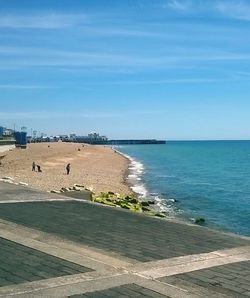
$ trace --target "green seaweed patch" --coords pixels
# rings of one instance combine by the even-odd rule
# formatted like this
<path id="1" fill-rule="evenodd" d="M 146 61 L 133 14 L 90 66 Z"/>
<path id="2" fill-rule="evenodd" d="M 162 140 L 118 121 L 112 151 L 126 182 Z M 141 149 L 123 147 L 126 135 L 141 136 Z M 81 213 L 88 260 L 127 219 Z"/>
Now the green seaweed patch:
<path id="1" fill-rule="evenodd" d="M 147 215 L 159 217 L 165 217 L 164 213 L 154 211 L 149 208 L 151 202 L 147 201 L 140 202 L 134 195 L 127 195 L 123 196 L 109 191 L 110 192 L 104 193 L 106 192 L 102 192 L 99 194 L 92 194 L 92 201 L 95 202 L 115 207 L 117 207 L 129 210 L 135 212 L 143 213 Z"/>
<path id="2" fill-rule="evenodd" d="M 102 192 L 100 194 L 100 198 L 106 199 L 104 198 L 109 198 L 110 195 L 108 193 Z"/>
<path id="3" fill-rule="evenodd" d="M 150 216 L 154 216 L 163 218 L 166 217 L 163 213 L 158 212 L 151 210 L 149 211 L 147 211 L 144 213 Z"/>
<path id="4" fill-rule="evenodd" d="M 120 207 L 126 209 L 130 209 L 130 208 L 127 204 L 123 203 L 122 204 L 121 202 Z"/>
<path id="5" fill-rule="evenodd" d="M 138 204 L 139 203 L 138 199 L 134 198 L 136 197 L 131 196 L 127 196 L 123 199 L 126 201 L 133 204 Z"/>

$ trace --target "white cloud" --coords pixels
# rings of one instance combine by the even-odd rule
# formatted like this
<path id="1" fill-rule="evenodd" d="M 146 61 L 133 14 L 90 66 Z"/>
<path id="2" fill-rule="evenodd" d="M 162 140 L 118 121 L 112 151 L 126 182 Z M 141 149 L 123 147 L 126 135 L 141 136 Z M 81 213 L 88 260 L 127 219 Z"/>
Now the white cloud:
<path id="1" fill-rule="evenodd" d="M 29 15 L 20 16 L 22 15 L 0 15 L 0 28 L 29 28 L 52 29 L 56 29 L 75 26 L 80 24 L 87 23 L 89 19 L 85 15 L 77 14 L 66 14 L 50 13 L 45 14 Z"/>
<path id="2" fill-rule="evenodd" d="M 168 0 L 167 7 L 170 7 L 172 9 L 181 11 L 185 11 L 190 9 L 191 7 L 191 3 L 190 1 L 182 0 L 183 1 L 177 0 L 170 0 L 169 2 Z"/>
<path id="3" fill-rule="evenodd" d="M 245 20 L 250 20 L 250 5 L 249 1 L 245 0 L 168 0 L 166 5 L 163 6 L 166 8 L 170 8 L 181 13 L 196 13 L 194 14 L 208 13 L 212 16 L 219 13 L 221 15 L 230 18 Z"/>
<path id="4" fill-rule="evenodd" d="M 216 5 L 216 9 L 222 14 L 228 17 L 237 19 L 246 20 L 250 21 L 250 6 L 249 2 L 237 0 L 238 1 L 218 1 Z"/>

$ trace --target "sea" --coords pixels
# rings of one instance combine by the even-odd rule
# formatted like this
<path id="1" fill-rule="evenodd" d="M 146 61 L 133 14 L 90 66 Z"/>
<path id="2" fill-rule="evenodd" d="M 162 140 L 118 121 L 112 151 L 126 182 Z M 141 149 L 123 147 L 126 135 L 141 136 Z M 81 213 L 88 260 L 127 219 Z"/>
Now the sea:
<path id="1" fill-rule="evenodd" d="M 250 141 L 170 141 L 162 145 L 130 145 L 118 146 L 115 148 L 130 159 L 130 169 L 128 180 L 133 190 L 139 194 L 142 199 L 150 199 L 155 201 L 156 208 L 166 214 L 168 218 L 193 222 L 199 218 L 205 219 L 204 225 L 211 228 L 243 235 L 250 236 Z"/>

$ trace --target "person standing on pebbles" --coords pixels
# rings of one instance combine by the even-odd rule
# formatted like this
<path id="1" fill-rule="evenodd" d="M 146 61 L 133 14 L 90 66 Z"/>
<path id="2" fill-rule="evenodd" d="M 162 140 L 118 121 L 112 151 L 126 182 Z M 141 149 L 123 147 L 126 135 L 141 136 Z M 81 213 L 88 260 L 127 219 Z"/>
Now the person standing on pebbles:
<path id="1" fill-rule="evenodd" d="M 69 175 L 71 168 L 70 162 L 68 165 L 67 163 L 66 169 L 67 175 Z"/>
<path id="2" fill-rule="evenodd" d="M 42 172 L 41 167 L 40 165 L 36 165 L 37 167 L 38 172 L 41 173 Z"/>

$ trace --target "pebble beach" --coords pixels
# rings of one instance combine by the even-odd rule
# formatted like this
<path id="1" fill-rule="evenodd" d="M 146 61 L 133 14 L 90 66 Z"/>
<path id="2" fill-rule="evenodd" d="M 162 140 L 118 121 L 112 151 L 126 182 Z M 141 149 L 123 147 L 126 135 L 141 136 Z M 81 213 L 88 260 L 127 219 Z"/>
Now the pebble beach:
<path id="1" fill-rule="evenodd" d="M 29 187 L 45 191 L 59 190 L 63 187 L 70 187 L 76 184 L 84 185 L 87 188 L 92 189 L 95 193 L 106 192 L 110 191 L 122 194 L 127 194 L 131 193 L 131 189 L 125 182 L 129 165 L 129 161 L 123 156 L 115 152 L 112 148 L 104 146 L 95 146 L 72 143 L 67 143 L 60 142 L 56 143 L 42 143 L 28 144 L 27 149 L 15 149 L 4 152 L 4 156 L 0 169 L 0 174 L 1 178 L 6 176 L 11 177 L 18 182 L 27 183 Z M 32 171 L 32 161 L 41 166 L 42 173 Z M 69 175 L 66 174 L 66 164 L 71 163 L 71 170 Z"/>

